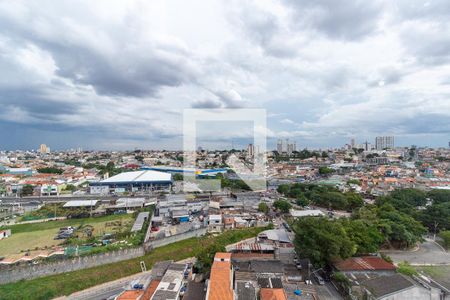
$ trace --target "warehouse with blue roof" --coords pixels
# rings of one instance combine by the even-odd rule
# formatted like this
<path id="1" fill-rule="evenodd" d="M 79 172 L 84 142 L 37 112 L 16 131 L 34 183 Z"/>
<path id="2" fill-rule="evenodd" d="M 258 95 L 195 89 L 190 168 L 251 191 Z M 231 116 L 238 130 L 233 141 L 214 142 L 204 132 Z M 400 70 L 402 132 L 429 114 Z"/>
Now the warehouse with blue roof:
<path id="1" fill-rule="evenodd" d="M 100 181 L 90 183 L 91 193 L 98 193 L 95 191 L 124 192 L 151 191 L 171 190 L 172 182 L 172 175 L 168 173 L 151 170 L 139 170 L 141 171 L 125 172 Z"/>

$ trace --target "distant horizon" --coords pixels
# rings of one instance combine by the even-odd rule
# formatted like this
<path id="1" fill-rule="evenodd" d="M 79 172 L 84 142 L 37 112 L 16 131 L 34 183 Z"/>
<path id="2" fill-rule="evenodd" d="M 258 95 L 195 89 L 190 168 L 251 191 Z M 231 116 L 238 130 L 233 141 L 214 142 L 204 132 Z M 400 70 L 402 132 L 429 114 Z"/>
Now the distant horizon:
<path id="1" fill-rule="evenodd" d="M 0 138 L 3 149 L 34 149 L 42 142 L 55 149 L 68 149 L 80 146 L 87 149 L 182 148 L 183 114 L 186 110 L 253 108 L 265 110 L 267 115 L 267 136 L 273 139 L 286 138 L 297 141 L 300 148 L 318 148 L 339 147 L 352 137 L 373 141 L 376 135 L 395 135 L 398 145 L 425 145 L 446 147 L 450 138 L 450 74 L 449 4 L 445 1 L 372 1 L 368 2 L 354 1 L 264 1 L 174 0 L 99 2 L 80 0 L 75 4 L 62 1 L 44 1 L 34 2 L 17 0 L 0 2 L 0 66 L 2 73 L 0 80 Z M 221 124 L 205 134 L 211 141 L 206 147 L 228 148 L 234 132 L 238 138 L 245 136 L 246 130 L 234 129 L 223 135 L 230 125 Z"/>
<path id="2" fill-rule="evenodd" d="M 96 149 L 79 147 L 58 148 L 54 149 L 49 144 L 45 144 L 50 148 L 51 152 L 61 152 L 76 151 L 80 148 L 83 151 L 96 152 L 94 151 L 107 152 L 131 152 L 139 150 L 142 151 L 174 151 L 181 152 L 184 150 L 180 148 L 153 148 L 137 147 L 125 149 Z M 303 146 L 297 144 L 297 148 L 296 151 L 307 150 L 327 150 L 340 149 L 344 148 L 346 144 L 343 144 L 339 146 L 333 146 L 313 147 Z M 439 145 L 435 146 L 427 145 L 412 144 L 408 145 L 395 145 L 395 148 L 410 148 L 411 146 L 415 146 L 419 148 L 442 149 L 450 149 L 447 141 L 447 145 Z M 211 151 L 229 151 L 233 149 L 236 150 L 246 150 L 247 144 L 243 145 L 239 145 L 239 147 L 229 148 L 207 148 L 200 145 L 202 150 Z M 22 151 L 39 152 L 39 144 L 36 148 L 20 149 L 0 149 L 0 152 L 7 152 Z M 272 147 L 268 146 L 266 151 L 276 151 L 276 144 Z"/>

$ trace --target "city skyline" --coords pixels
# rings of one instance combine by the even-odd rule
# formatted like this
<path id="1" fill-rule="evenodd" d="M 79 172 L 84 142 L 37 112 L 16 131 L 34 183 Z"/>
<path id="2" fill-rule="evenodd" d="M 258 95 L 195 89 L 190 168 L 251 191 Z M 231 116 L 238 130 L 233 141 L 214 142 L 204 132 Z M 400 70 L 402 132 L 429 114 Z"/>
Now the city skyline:
<path id="1" fill-rule="evenodd" d="M 446 147 L 450 138 L 450 100 L 450 67 L 449 4 L 445 1 L 398 1 L 394 3 L 383 1 L 345 3 L 345 9 L 342 1 L 248 1 L 247 2 L 193 1 L 189 3 L 178 1 L 79 2 L 75 4 L 47 2 L 32 3 L 17 1 L 0 3 L 0 66 L 3 72 L 0 82 L 0 136 L 2 149 L 32 149 L 44 142 L 54 149 L 74 148 L 123 150 L 136 148 L 167 149 L 182 149 L 182 115 L 185 108 L 262 108 L 267 110 L 269 145 L 279 138 L 297 140 L 299 147 L 336 147 L 352 137 L 371 140 L 380 135 L 396 136 L 396 144 L 406 146 L 413 144 L 421 146 Z M 230 143 L 219 136 L 212 141 L 219 149 Z"/>

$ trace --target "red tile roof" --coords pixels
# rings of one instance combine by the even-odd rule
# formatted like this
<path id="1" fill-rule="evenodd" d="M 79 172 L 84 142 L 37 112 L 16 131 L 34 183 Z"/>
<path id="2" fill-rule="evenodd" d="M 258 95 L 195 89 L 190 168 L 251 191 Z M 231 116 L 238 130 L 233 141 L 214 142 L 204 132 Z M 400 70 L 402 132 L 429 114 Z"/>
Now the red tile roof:
<path id="1" fill-rule="evenodd" d="M 231 287 L 231 253 L 216 253 L 213 264 L 211 270 L 210 281 L 207 294 L 207 300 L 233 300 L 233 291 Z"/>
<path id="2" fill-rule="evenodd" d="M 160 282 L 160 280 L 152 280 L 146 290 L 143 296 L 142 300 L 150 300 L 153 295 L 155 292 Z"/>
<path id="3" fill-rule="evenodd" d="M 129 290 L 125 291 L 116 298 L 118 300 L 139 300 L 144 293 L 144 291 L 142 290 Z"/>
<path id="4" fill-rule="evenodd" d="M 273 289 L 275 288 L 261 288 L 260 293 L 260 299 L 263 300 L 287 300 L 286 294 L 285 293 L 283 289 L 279 288 Z"/>
<path id="5" fill-rule="evenodd" d="M 396 268 L 394 265 L 377 256 L 367 256 L 363 257 L 353 257 L 342 261 L 335 264 L 335 267 L 340 271 L 364 271 L 387 270 L 395 270 Z"/>

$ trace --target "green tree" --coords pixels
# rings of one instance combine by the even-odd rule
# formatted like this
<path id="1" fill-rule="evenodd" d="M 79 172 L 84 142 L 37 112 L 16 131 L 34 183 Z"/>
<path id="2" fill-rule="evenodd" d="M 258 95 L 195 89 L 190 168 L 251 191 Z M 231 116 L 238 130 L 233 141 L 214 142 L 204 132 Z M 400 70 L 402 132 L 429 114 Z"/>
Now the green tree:
<path id="1" fill-rule="evenodd" d="M 448 248 L 450 248 L 450 231 L 448 230 L 444 231 L 441 231 L 439 235 L 442 239 L 445 247 Z"/>
<path id="2" fill-rule="evenodd" d="M 357 254 L 365 254 L 377 252 L 384 241 L 383 235 L 381 234 L 376 226 L 364 220 L 341 219 L 340 221 L 345 229 L 347 234 L 352 241 L 356 244 L 356 250 L 355 250 Z"/>
<path id="3" fill-rule="evenodd" d="M 433 200 L 433 204 L 437 204 L 441 203 L 450 202 L 450 190 L 432 190 L 427 193 L 427 195 L 428 197 Z"/>
<path id="4" fill-rule="evenodd" d="M 360 180 L 356 179 L 349 179 L 347 182 L 347 184 L 351 185 L 349 184 L 361 185 L 361 184 Z"/>
<path id="5" fill-rule="evenodd" d="M 64 190 L 73 192 L 77 190 L 75 189 L 77 189 L 75 185 L 71 184 L 67 184 L 64 189 Z"/>
<path id="6" fill-rule="evenodd" d="M 411 207 L 424 206 L 426 203 L 427 194 L 421 190 L 409 188 L 410 189 L 398 189 L 392 192 L 390 195 L 394 200 L 393 202 L 394 206 L 398 209 L 403 205 L 407 205 Z"/>
<path id="7" fill-rule="evenodd" d="M 348 192 L 350 193 L 346 193 L 345 195 L 347 199 L 347 209 L 351 210 L 362 207 L 364 205 L 364 201 L 361 195 L 356 193 Z"/>
<path id="8" fill-rule="evenodd" d="M 267 214 L 269 212 L 269 208 L 267 204 L 263 202 L 262 202 L 260 203 L 259 203 L 258 207 L 258 211 L 263 212 L 265 214 Z"/>
<path id="9" fill-rule="evenodd" d="M 44 168 L 40 168 L 36 170 L 40 173 L 53 174 L 62 174 L 63 172 L 63 170 L 58 168 L 52 167 L 46 167 Z"/>
<path id="10" fill-rule="evenodd" d="M 300 206 L 306 206 L 310 204 L 310 202 L 302 193 L 296 200 L 296 204 Z"/>
<path id="11" fill-rule="evenodd" d="M 27 184 L 23 186 L 21 190 L 21 195 L 24 196 L 28 196 L 33 194 L 34 188 L 32 185 L 28 184 Z"/>
<path id="12" fill-rule="evenodd" d="M 450 202 L 443 202 L 445 203 L 440 203 L 429 206 L 418 214 L 418 219 L 427 227 L 428 227 L 431 232 L 435 232 L 435 230 L 439 231 L 440 230 L 450 230 Z"/>
<path id="13" fill-rule="evenodd" d="M 338 209 L 344 209 L 348 206 L 348 201 L 344 194 L 340 192 L 335 192 L 331 191 L 333 192 L 314 192 L 311 197 L 311 199 L 316 205 L 329 208 Z"/>
<path id="14" fill-rule="evenodd" d="M 396 210 L 391 204 L 386 204 L 381 207 L 377 208 L 378 212 L 378 218 L 377 223 L 380 230 L 385 235 L 386 241 L 390 243 L 393 246 L 399 248 L 407 248 L 412 246 L 422 240 L 422 235 L 426 233 L 426 230 L 421 223 L 409 215 Z"/>
<path id="15" fill-rule="evenodd" d="M 284 195 L 288 195 L 287 194 L 290 190 L 290 185 L 286 184 L 282 184 L 278 186 L 277 191 L 282 194 Z"/>
<path id="16" fill-rule="evenodd" d="M 183 174 L 175 173 L 173 176 L 173 180 L 178 181 L 182 181 L 184 178 Z"/>
<path id="17" fill-rule="evenodd" d="M 341 223 L 336 221 L 332 221 L 326 218 L 306 217 L 298 220 L 294 223 L 295 239 L 294 244 L 299 257 L 307 257 L 315 264 L 322 266 L 328 263 L 334 262 L 341 259 L 345 259 L 352 256 L 356 252 L 357 246 L 348 236 L 345 229 Z"/>
<path id="18" fill-rule="evenodd" d="M 292 206 L 288 201 L 284 200 L 277 200 L 273 202 L 273 207 L 277 209 L 283 213 L 288 213 L 290 209 Z"/>
<path id="19" fill-rule="evenodd" d="M 421 223 L 409 215 L 396 210 L 390 203 L 384 203 L 380 206 L 368 205 L 359 209 L 360 210 L 353 212 L 352 219 L 359 219 L 363 220 L 369 224 L 376 226 L 379 232 L 383 235 L 385 244 L 397 248 L 405 248 L 410 247 L 422 240 L 422 236 L 426 233 L 426 230 Z"/>
<path id="20" fill-rule="evenodd" d="M 407 261 L 403 261 L 398 264 L 397 272 L 401 273 L 405 275 L 410 276 L 416 275 L 418 274 L 414 267 L 411 266 Z"/>
<path id="21" fill-rule="evenodd" d="M 330 174 L 334 172 L 334 170 L 328 167 L 320 167 L 319 170 L 319 174 L 324 175 L 326 175 Z"/>
<path id="22" fill-rule="evenodd" d="M 196 255 L 197 261 L 196 266 L 204 273 L 208 272 L 210 270 L 216 252 L 226 252 L 225 247 L 224 245 L 216 243 L 212 244 L 209 244 L 204 247 L 200 248 L 200 250 Z"/>

